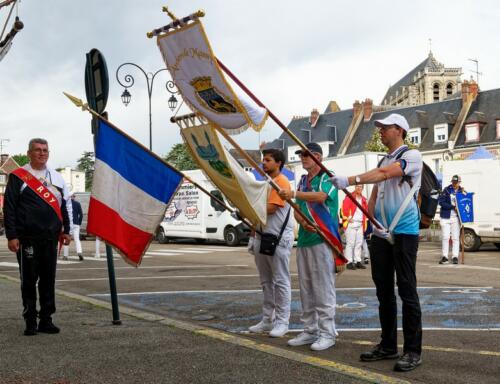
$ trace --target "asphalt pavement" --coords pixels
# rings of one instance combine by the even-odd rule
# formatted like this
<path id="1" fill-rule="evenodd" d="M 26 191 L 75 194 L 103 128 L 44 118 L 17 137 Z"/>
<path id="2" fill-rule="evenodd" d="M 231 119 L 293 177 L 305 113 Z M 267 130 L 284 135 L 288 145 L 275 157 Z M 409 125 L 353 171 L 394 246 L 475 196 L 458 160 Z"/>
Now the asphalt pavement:
<path id="1" fill-rule="evenodd" d="M 85 261 L 81 262 L 74 255 L 68 262 L 59 262 L 56 286 L 58 290 L 56 324 L 63 329 L 60 335 L 22 336 L 23 327 L 17 267 L 13 255 L 6 250 L 5 241 L 0 239 L 0 301 L 2 306 L 0 336 L 0 383 L 132 383 L 145 381 L 155 383 L 215 383 L 324 382 L 347 383 L 355 382 L 482 383 L 498 382 L 500 359 L 500 251 L 492 247 L 466 256 L 466 265 L 438 266 L 439 244 L 421 243 L 417 268 L 421 301 L 424 312 L 424 364 L 415 371 L 404 374 L 392 372 L 393 361 L 361 363 L 358 355 L 377 343 L 379 333 L 374 295 L 369 269 L 344 272 L 337 280 L 337 324 L 341 331 L 335 347 L 319 353 L 312 352 L 307 347 L 289 348 L 285 342 L 300 330 L 299 307 L 295 258 L 291 262 L 293 299 L 291 324 L 294 332 L 278 339 L 245 333 L 246 328 L 259 318 L 261 296 L 255 265 L 244 247 L 230 248 L 215 244 L 176 243 L 164 245 L 152 244 L 140 268 L 131 268 L 117 256 L 115 260 L 122 325 L 112 325 L 105 259 L 92 259 L 93 241 L 84 242 Z"/>

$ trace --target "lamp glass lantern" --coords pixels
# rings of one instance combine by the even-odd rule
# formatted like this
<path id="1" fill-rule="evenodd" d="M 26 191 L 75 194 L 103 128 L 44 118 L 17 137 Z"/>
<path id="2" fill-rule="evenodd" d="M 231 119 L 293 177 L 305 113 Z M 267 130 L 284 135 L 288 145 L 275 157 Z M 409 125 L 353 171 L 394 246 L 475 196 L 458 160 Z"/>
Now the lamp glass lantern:
<path id="1" fill-rule="evenodd" d="M 175 95 L 172 94 L 168 101 L 168 105 L 172 112 L 173 111 L 174 111 L 176 107 L 178 102 L 175 96 Z"/>
<path id="2" fill-rule="evenodd" d="M 131 99 L 131 95 L 126 87 L 121 96 L 122 101 L 125 106 L 129 106 L 127 105 L 129 104 Z"/>

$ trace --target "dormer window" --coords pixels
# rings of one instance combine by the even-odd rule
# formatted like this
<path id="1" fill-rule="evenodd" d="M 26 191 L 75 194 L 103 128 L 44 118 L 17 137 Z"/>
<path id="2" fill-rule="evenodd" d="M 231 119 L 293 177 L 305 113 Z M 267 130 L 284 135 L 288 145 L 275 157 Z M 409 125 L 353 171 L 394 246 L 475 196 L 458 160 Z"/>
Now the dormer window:
<path id="1" fill-rule="evenodd" d="M 465 127 L 465 142 L 478 142 L 479 140 L 480 133 L 479 128 L 479 123 L 472 123 L 470 124 L 466 124 Z"/>
<path id="2" fill-rule="evenodd" d="M 421 129 L 419 128 L 413 128 L 408 131 L 408 137 L 410 142 L 415 145 L 420 145 L 421 141 Z"/>
<path id="3" fill-rule="evenodd" d="M 447 141 L 448 139 L 448 126 L 445 122 L 445 124 L 438 124 L 434 126 L 434 142 L 437 143 L 442 143 Z"/>
<path id="4" fill-rule="evenodd" d="M 289 146 L 288 149 L 288 162 L 292 162 L 299 161 L 300 159 L 299 155 L 295 154 L 296 151 L 300 149 L 302 149 L 297 145 L 293 145 L 295 146 Z"/>

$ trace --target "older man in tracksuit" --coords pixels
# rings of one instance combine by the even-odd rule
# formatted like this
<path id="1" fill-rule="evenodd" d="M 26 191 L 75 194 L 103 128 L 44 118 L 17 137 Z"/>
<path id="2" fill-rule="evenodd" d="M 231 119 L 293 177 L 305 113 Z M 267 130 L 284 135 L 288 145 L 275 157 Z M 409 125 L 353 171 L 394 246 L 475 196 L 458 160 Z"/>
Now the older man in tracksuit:
<path id="1" fill-rule="evenodd" d="M 5 194 L 4 214 L 6 233 L 9 251 L 16 252 L 20 270 L 22 299 L 24 309 L 23 314 L 26 323 L 25 336 L 31 336 L 39 332 L 54 334 L 59 332 L 59 328 L 52 323 L 52 316 L 56 312 L 55 302 L 55 280 L 57 260 L 57 252 L 58 240 L 68 246 L 71 239 L 69 235 L 70 227 L 70 221 L 72 217 L 71 205 L 68 201 L 68 192 L 65 182 L 60 174 L 46 165 L 49 155 L 48 144 L 46 140 L 39 138 L 30 140 L 27 154 L 31 161 L 24 166 L 10 173 Z M 37 282 L 41 311 L 37 312 Z M 40 320 L 37 328 L 37 315 Z"/>
<path id="2" fill-rule="evenodd" d="M 452 184 L 448 185 L 443 191 L 439 197 L 438 202 L 441 208 L 440 211 L 440 223 L 442 231 L 442 257 L 438 264 L 447 264 L 448 262 L 450 234 L 452 241 L 452 260 L 453 264 L 458 264 L 459 247 L 460 223 L 457 210 L 456 195 L 459 193 L 465 193 L 464 189 L 460 185 L 461 179 L 459 175 L 454 175 L 451 180 Z"/>

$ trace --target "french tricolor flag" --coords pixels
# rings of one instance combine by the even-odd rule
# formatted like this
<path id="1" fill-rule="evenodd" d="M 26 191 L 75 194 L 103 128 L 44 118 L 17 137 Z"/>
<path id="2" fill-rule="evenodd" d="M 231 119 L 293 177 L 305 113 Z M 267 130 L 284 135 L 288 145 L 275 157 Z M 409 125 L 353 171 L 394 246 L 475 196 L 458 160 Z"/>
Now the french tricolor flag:
<path id="1" fill-rule="evenodd" d="M 152 240 L 157 227 L 163 219 L 167 208 L 182 180 L 182 175 L 163 162 L 159 158 L 108 122 L 99 119 L 99 127 L 96 137 L 95 152 L 96 156 L 92 191 L 89 208 L 87 231 L 101 238 L 119 250 L 126 261 L 135 266 L 139 265 L 146 250 Z"/>

